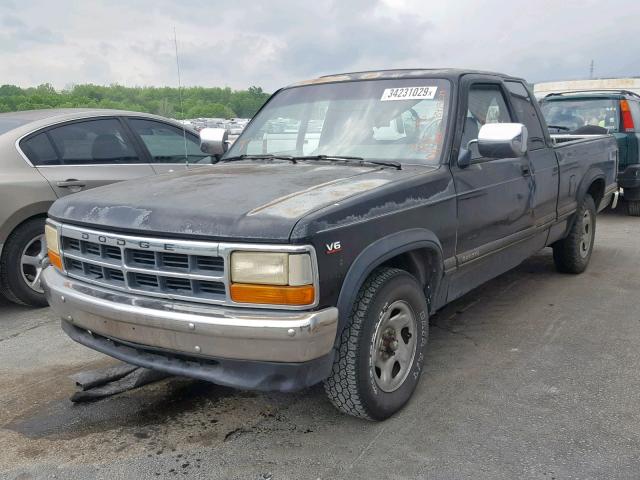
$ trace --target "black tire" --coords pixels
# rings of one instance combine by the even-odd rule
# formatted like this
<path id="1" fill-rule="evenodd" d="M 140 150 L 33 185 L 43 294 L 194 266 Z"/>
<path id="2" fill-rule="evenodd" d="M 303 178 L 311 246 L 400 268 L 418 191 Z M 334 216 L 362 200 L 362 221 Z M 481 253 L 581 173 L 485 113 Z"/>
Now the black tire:
<path id="1" fill-rule="evenodd" d="M 556 269 L 560 272 L 577 274 L 585 271 L 589 263 L 592 253 L 595 239 L 596 221 L 596 212 L 594 200 L 590 195 L 586 195 L 583 201 L 577 210 L 573 224 L 567 236 L 553 245 L 553 256 Z"/>
<path id="2" fill-rule="evenodd" d="M 640 216 L 640 201 L 631 201 L 627 202 L 627 211 L 629 216 L 633 216 L 638 217 Z"/>
<path id="3" fill-rule="evenodd" d="M 418 281 L 406 271 L 394 268 L 379 268 L 371 274 L 359 291 L 351 312 L 348 325 L 343 330 L 331 373 L 324 383 L 326 393 L 333 405 L 346 414 L 370 420 L 382 420 L 388 418 L 403 407 L 413 394 L 423 368 L 428 337 L 428 310 L 425 296 Z M 386 342 L 387 337 L 379 338 L 379 327 L 392 318 L 394 305 L 401 305 L 404 310 L 415 315 L 415 342 L 405 337 L 405 328 L 401 330 L 402 349 L 411 342 L 413 355 L 391 381 L 400 383 L 393 391 L 384 391 L 378 386 L 380 371 L 374 364 L 376 355 L 386 355 L 386 351 L 376 347 L 377 339 Z M 395 350 L 387 359 L 394 361 Z M 391 372 L 397 367 L 394 362 Z"/>
<path id="4" fill-rule="evenodd" d="M 45 218 L 34 218 L 23 223 L 10 235 L 4 246 L 0 260 L 0 290 L 5 297 L 10 301 L 18 304 L 39 307 L 47 306 L 47 302 L 43 293 L 38 292 L 31 288 L 22 276 L 22 255 L 25 247 L 37 237 L 44 234 L 44 230 Z"/>

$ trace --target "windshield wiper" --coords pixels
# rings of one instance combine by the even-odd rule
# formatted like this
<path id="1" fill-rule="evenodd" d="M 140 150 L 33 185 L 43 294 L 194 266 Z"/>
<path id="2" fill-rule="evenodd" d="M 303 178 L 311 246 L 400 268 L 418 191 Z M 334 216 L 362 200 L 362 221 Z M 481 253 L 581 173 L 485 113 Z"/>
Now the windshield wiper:
<path id="1" fill-rule="evenodd" d="M 360 164 L 369 163 L 377 165 L 392 167 L 400 170 L 403 168 L 399 162 L 391 161 L 368 160 L 361 157 L 352 156 L 330 155 L 311 155 L 309 156 L 299 156 L 293 157 L 297 160 L 318 160 L 337 161 L 356 162 Z"/>
<path id="2" fill-rule="evenodd" d="M 243 154 L 241 155 L 224 158 L 219 161 L 224 162 L 229 162 L 243 160 L 268 160 L 273 159 L 290 161 L 295 164 L 297 161 L 298 157 L 295 157 L 288 155 L 258 154 Z"/>
<path id="3" fill-rule="evenodd" d="M 392 167 L 401 170 L 402 168 L 400 162 L 390 161 L 368 160 L 361 157 L 351 156 L 329 155 L 292 156 L 288 155 L 260 154 L 241 154 L 243 155 L 234 156 L 221 159 L 221 162 L 228 162 L 244 160 L 268 160 L 272 159 L 285 160 L 289 161 L 295 164 L 300 160 L 320 160 L 335 161 L 356 162 L 360 164 L 368 163 L 383 166 Z"/>
<path id="4" fill-rule="evenodd" d="M 567 127 L 558 125 L 548 125 L 547 124 L 548 128 L 552 128 L 565 131 L 570 131 L 571 129 Z"/>

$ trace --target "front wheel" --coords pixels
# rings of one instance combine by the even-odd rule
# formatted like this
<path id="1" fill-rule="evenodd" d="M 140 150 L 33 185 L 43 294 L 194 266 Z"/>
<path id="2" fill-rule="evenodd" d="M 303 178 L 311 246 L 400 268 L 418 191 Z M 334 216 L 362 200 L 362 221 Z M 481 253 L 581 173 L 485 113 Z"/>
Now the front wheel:
<path id="1" fill-rule="evenodd" d="M 428 332 L 428 311 L 425 296 L 417 280 L 406 271 L 393 268 L 380 268 L 372 273 L 359 291 L 349 319 L 349 323 L 342 333 L 331 374 L 324 382 L 326 392 L 330 400 L 339 410 L 350 415 L 372 420 L 383 420 L 401 409 L 410 398 L 418 382 L 424 363 Z"/>
<path id="2" fill-rule="evenodd" d="M 576 217 L 570 230 L 567 236 L 553 245 L 553 256 L 555 265 L 557 270 L 564 273 L 572 273 L 577 274 L 585 271 L 591 258 L 595 239 L 596 221 L 596 210 L 594 200 L 590 195 L 586 195 L 582 203 L 575 213 Z"/>

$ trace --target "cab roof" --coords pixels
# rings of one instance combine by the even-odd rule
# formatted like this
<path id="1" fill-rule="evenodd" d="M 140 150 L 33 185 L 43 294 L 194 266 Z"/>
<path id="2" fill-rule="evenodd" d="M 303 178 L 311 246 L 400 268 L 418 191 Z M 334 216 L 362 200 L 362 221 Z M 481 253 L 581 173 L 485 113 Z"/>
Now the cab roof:
<path id="1" fill-rule="evenodd" d="M 323 76 L 313 79 L 297 82 L 288 86 L 291 87 L 316 84 L 379 79 L 388 79 L 427 78 L 442 78 L 456 80 L 465 75 L 472 74 L 487 75 L 501 77 L 506 79 L 523 80 L 505 74 L 493 72 L 477 70 L 448 68 L 416 68 L 414 69 L 402 69 L 376 70 L 342 73 Z"/>

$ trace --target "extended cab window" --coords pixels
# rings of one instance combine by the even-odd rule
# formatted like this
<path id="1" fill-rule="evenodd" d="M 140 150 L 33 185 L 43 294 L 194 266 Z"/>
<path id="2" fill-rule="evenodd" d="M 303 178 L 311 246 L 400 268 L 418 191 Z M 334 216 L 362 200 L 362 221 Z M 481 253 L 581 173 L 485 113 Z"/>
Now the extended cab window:
<path id="1" fill-rule="evenodd" d="M 225 156 L 230 157 L 245 154 L 264 154 L 302 156 L 326 155 L 331 156 L 353 156 L 371 160 L 387 160 L 410 163 L 440 164 L 449 105 L 450 84 L 447 80 L 428 78 L 411 79 L 351 81 L 300 86 L 286 89 L 275 95 L 260 112 Z"/>
<path id="2" fill-rule="evenodd" d="M 511 95 L 512 104 L 519 121 L 527 127 L 528 133 L 528 150 L 535 150 L 546 146 L 543 132 L 541 124 L 528 92 L 528 91 L 521 82 L 507 81 L 505 83 Z"/>
<path id="3" fill-rule="evenodd" d="M 127 164 L 140 162 L 135 150 L 129 141 L 118 120 L 114 119 L 100 119 L 72 123 L 51 129 L 47 133 L 60 157 L 62 164 L 69 165 L 92 164 Z"/>
<path id="4" fill-rule="evenodd" d="M 185 132 L 181 129 L 164 123 L 150 120 L 140 119 L 128 119 L 128 122 L 144 143 L 152 158 L 152 163 L 196 163 L 208 156 L 200 150 L 199 139 L 189 132 Z"/>
<path id="5" fill-rule="evenodd" d="M 468 145 L 469 141 L 477 139 L 480 128 L 484 125 L 490 123 L 510 123 L 512 120 L 505 100 L 502 91 L 498 85 L 474 85 L 469 89 L 467 114 L 465 120 L 461 145 L 464 149 Z M 471 147 L 472 151 L 472 158 L 480 158 L 477 147 L 474 143 Z"/>
<path id="6" fill-rule="evenodd" d="M 47 133 L 41 133 L 23 140 L 20 143 L 20 147 L 31 163 L 35 166 L 59 165 L 59 160 L 57 155 L 46 134 Z"/>

